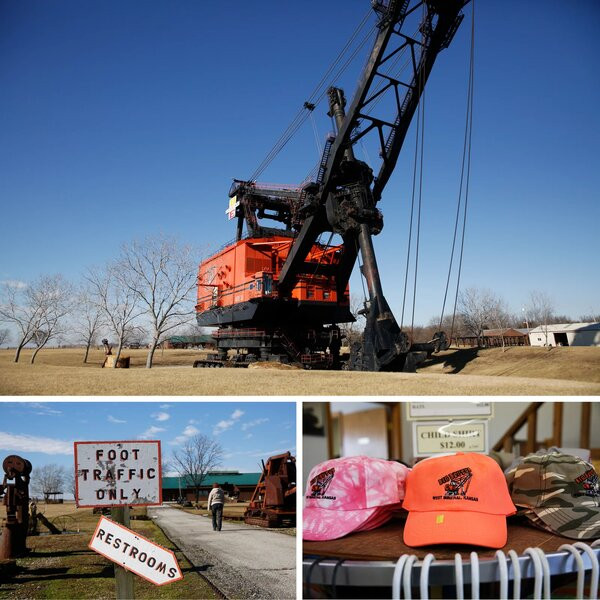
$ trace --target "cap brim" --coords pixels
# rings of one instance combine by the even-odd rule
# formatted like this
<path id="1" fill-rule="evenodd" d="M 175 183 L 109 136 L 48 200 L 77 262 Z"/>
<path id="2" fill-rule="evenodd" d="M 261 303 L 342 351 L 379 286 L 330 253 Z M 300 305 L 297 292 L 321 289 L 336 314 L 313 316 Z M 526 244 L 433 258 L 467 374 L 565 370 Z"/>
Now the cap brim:
<path id="1" fill-rule="evenodd" d="M 335 510 L 316 507 L 304 507 L 303 514 L 303 539 L 310 541 L 326 541 L 340 538 L 356 530 L 369 521 L 381 507 L 377 507 L 355 510 Z"/>
<path id="2" fill-rule="evenodd" d="M 600 508 L 593 506 L 579 506 L 575 507 L 563 507 L 537 508 L 531 509 L 539 518 L 557 534 L 566 537 L 574 539 L 592 539 L 600 537 Z"/>
<path id="3" fill-rule="evenodd" d="M 411 547 L 417 547 L 440 544 L 463 544 L 480 546 L 492 548 L 501 548 L 506 544 L 507 538 L 506 516 L 486 513 L 461 511 L 440 511 L 430 512 L 410 511 L 404 529 L 404 543 Z"/>

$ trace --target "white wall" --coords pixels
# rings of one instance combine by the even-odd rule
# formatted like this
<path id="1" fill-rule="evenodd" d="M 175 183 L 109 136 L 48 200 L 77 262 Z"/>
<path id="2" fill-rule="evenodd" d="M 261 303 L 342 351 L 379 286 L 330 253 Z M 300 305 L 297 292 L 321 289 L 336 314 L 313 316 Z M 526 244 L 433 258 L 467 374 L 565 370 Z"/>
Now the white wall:
<path id="1" fill-rule="evenodd" d="M 573 332 L 567 334 L 567 338 L 570 346 L 600 346 L 600 331 L 595 331 L 591 330 L 589 331 Z"/>

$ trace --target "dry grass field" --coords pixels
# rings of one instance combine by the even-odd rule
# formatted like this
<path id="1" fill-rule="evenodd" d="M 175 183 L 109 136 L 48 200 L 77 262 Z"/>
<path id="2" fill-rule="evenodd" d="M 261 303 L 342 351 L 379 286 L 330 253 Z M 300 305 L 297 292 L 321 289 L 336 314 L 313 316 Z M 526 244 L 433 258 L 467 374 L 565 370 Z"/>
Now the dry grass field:
<path id="1" fill-rule="evenodd" d="M 450 350 L 435 357 L 416 374 L 340 372 L 269 369 L 192 369 L 192 363 L 199 353 L 193 350 L 167 350 L 157 352 L 153 370 L 144 369 L 145 350 L 129 350 L 125 353 L 131 356 L 132 368 L 124 370 L 101 369 L 103 354 L 99 351 L 93 352 L 87 365 L 82 364 L 82 350 L 50 349 L 41 352 L 33 366 L 28 363 L 30 351 L 24 352 L 18 365 L 12 362 L 13 351 L 0 350 L 0 393 L 4 395 L 177 395 L 190 396 L 243 395 L 252 396 L 275 395 L 312 395 L 323 396 L 346 395 L 600 395 L 600 348 L 509 348 L 504 352 L 500 349 L 477 350 L 473 349 Z"/>

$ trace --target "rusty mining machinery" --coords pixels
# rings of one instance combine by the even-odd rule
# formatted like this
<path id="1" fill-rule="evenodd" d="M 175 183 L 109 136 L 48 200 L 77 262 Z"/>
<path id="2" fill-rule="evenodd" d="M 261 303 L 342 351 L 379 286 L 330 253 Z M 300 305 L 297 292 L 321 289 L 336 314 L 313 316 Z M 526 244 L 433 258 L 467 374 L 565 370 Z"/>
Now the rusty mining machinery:
<path id="1" fill-rule="evenodd" d="M 254 491 L 249 505 L 244 514 L 244 521 L 248 524 L 271 528 L 285 526 L 294 527 L 296 522 L 296 466 L 295 459 L 289 451 L 283 454 L 272 456 L 268 459 L 266 465 L 263 461 L 261 476 Z"/>
<path id="2" fill-rule="evenodd" d="M 0 487 L 0 496 L 4 496 L 3 504 L 6 508 L 6 519 L 0 540 L 0 559 L 8 559 L 21 557 L 26 554 L 26 541 L 29 525 L 29 484 L 32 465 L 28 460 L 16 455 L 8 455 L 3 462 L 4 477 Z"/>
<path id="3" fill-rule="evenodd" d="M 249 362 L 270 360 L 299 363 L 306 368 L 345 368 L 364 371 L 411 370 L 424 356 L 449 347 L 445 332 L 439 331 L 427 342 L 415 344 L 398 324 L 384 295 L 372 239 L 383 228 L 383 217 L 377 206 L 396 164 L 408 130 L 436 58 L 451 42 L 463 18 L 462 9 L 469 0 L 373 0 L 372 5 L 377 14 L 376 39 L 348 108 L 343 90 L 332 86 L 327 90 L 329 111 L 337 130 L 328 136 L 315 177 L 300 186 L 274 186 L 257 183 L 254 176 L 248 181 L 235 180 L 230 190 L 229 219 L 237 219 L 237 239 L 199 265 L 197 319 L 199 326 L 216 327 L 217 355 L 212 359 L 198 360 L 193 366 L 248 366 Z M 350 311 L 348 282 L 360 252 L 360 270 L 368 291 L 362 312 L 366 321 L 361 343 L 355 343 L 346 362 L 340 356 L 342 334 L 338 325 L 356 320 Z M 376 176 L 368 163 L 357 159 L 352 148 L 368 134 L 376 136 L 381 164 Z M 400 79 L 391 68 L 402 53 L 407 59 L 409 75 Z M 403 31 L 417 23 L 417 36 L 408 35 Z M 263 226 L 262 219 L 276 221 L 277 227 Z M 385 110 L 375 107 L 386 95 Z M 331 236 L 326 244 L 319 242 L 323 233 Z M 329 245 L 334 234 L 342 243 Z M 304 107 L 311 112 L 315 105 L 307 102 Z"/>

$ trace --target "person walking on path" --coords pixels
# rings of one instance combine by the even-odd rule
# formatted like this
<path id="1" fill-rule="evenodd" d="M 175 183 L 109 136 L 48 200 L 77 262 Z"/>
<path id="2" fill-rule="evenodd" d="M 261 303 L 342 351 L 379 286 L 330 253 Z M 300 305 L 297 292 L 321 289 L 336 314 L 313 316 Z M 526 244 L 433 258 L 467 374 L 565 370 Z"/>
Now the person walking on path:
<path id="1" fill-rule="evenodd" d="M 211 491 L 208 497 L 208 508 L 212 513 L 212 522 L 214 531 L 221 531 L 223 510 L 225 495 L 224 491 L 220 488 L 218 483 L 215 482 Z"/>

